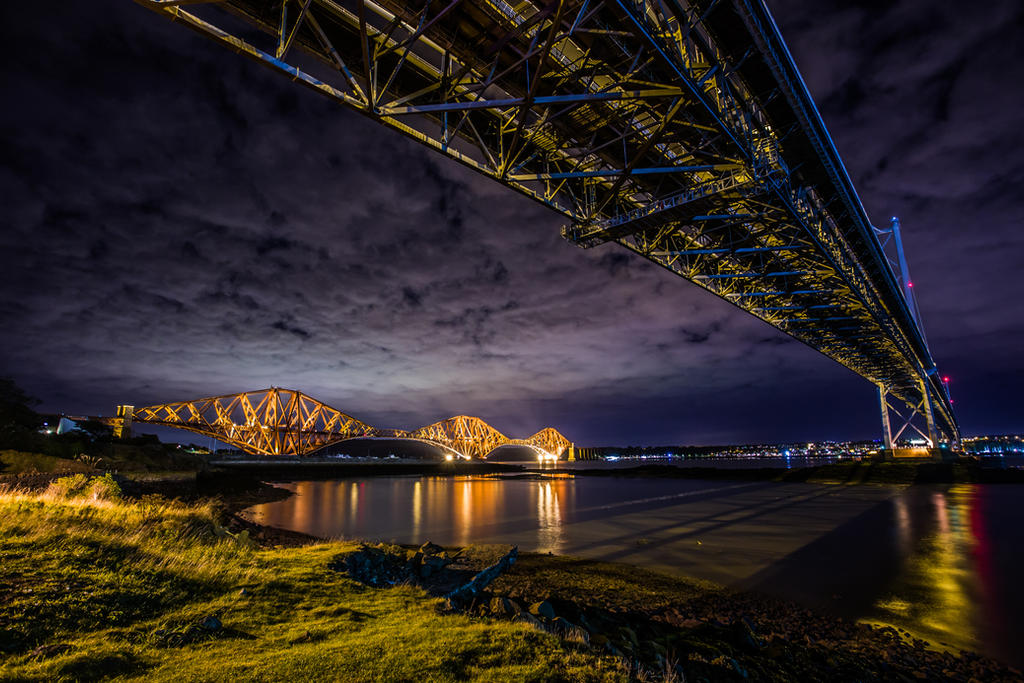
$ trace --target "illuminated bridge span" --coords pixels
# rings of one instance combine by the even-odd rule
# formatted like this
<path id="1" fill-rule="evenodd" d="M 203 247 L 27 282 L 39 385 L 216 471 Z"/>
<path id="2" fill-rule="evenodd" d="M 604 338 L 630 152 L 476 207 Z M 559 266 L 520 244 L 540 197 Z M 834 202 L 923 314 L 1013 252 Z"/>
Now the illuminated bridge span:
<path id="1" fill-rule="evenodd" d="M 817 110 L 763 0 L 326 0 L 135 0 L 144 5 L 257 62 L 542 203 L 564 216 L 563 237 L 585 249 L 613 241 L 711 292 L 846 366 L 878 386 L 887 446 L 910 426 L 933 443 L 959 440 L 958 426 L 920 325 L 895 218 L 878 228 L 869 219 Z M 889 410 L 903 406 L 903 428 L 892 429 Z"/>
<path id="2" fill-rule="evenodd" d="M 570 442 L 555 429 L 545 428 L 527 439 L 510 439 L 478 417 L 457 416 L 411 431 L 377 429 L 296 390 L 271 388 L 262 390 L 138 408 L 126 405 L 118 406 L 117 417 L 112 419 L 117 437 L 127 435 L 133 423 L 143 423 L 178 428 L 209 436 L 236 447 L 249 454 L 262 456 L 305 455 L 339 442 L 359 438 L 386 438 L 409 439 L 430 443 L 454 455 L 465 458 L 483 458 L 502 445 L 518 445 L 531 448 L 543 458 L 556 458 L 571 446 Z"/>

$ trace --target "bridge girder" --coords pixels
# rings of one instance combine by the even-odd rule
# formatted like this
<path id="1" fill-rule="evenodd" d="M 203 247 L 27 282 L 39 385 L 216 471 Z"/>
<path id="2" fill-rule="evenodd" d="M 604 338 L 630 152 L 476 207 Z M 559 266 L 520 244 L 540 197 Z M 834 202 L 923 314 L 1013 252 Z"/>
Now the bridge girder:
<path id="1" fill-rule="evenodd" d="M 111 418 L 116 428 L 138 422 L 181 429 L 208 436 L 237 447 L 247 453 L 260 456 L 305 455 L 337 443 L 358 438 L 386 438 L 418 440 L 434 444 L 465 457 L 481 459 L 502 445 L 523 445 L 538 449 L 551 456 L 559 456 L 571 443 L 554 428 L 545 428 L 527 439 L 510 439 L 479 418 L 460 415 L 412 431 L 383 429 L 373 427 L 298 391 L 273 387 L 268 389 L 144 407 L 118 406 L 117 418 Z"/>
<path id="2" fill-rule="evenodd" d="M 182 429 L 209 436 L 254 455 L 304 454 L 317 450 L 337 441 L 374 435 L 374 428 L 298 391 L 276 388 L 212 397 L 189 401 L 157 405 L 134 409 L 130 422 L 152 424 Z"/>
<path id="3" fill-rule="evenodd" d="M 711 292 L 885 388 L 887 394 L 913 407 L 926 399 L 938 427 L 947 439 L 958 440 L 959 429 L 922 331 L 816 109 L 763 0 L 551 0 L 529 0 L 513 5 L 497 0 L 135 0 L 144 5 L 559 212 L 567 220 L 562 235 L 584 248 L 614 242 Z"/>

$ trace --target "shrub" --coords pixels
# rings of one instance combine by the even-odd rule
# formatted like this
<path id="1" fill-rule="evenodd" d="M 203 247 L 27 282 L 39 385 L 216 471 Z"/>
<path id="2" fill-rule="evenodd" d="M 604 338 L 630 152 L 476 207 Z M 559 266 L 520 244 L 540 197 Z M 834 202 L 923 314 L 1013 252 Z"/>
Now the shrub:
<path id="1" fill-rule="evenodd" d="M 79 473 L 74 475 L 58 478 L 50 483 L 46 492 L 57 497 L 66 498 L 77 496 L 82 494 L 84 490 L 89 483 L 89 477 L 83 474 Z"/>
<path id="2" fill-rule="evenodd" d="M 50 483 L 46 493 L 59 498 L 67 498 L 86 497 L 96 500 L 118 500 L 122 498 L 122 491 L 120 486 L 110 473 L 97 477 L 91 478 L 84 474 L 79 473 L 73 475 L 59 478 Z"/>
<path id="3" fill-rule="evenodd" d="M 89 483 L 88 492 L 94 500 L 119 500 L 122 496 L 122 489 L 109 472 L 100 477 L 94 477 Z"/>

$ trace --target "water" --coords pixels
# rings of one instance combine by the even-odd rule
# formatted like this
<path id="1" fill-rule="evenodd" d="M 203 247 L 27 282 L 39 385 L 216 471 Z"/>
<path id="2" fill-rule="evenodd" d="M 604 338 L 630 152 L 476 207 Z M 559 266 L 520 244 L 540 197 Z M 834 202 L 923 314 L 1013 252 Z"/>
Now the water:
<path id="1" fill-rule="evenodd" d="M 644 466 L 670 466 L 688 468 L 744 469 L 769 468 L 781 469 L 802 468 L 841 463 L 854 462 L 852 457 L 795 455 L 789 456 L 739 456 L 720 455 L 716 456 L 683 457 L 679 456 L 643 456 L 569 462 L 558 462 L 558 468 L 566 470 L 593 469 L 626 469 Z M 487 458 L 492 462 L 506 462 L 523 465 L 522 461 Z"/>
<path id="2" fill-rule="evenodd" d="M 531 550 L 629 563 L 774 595 L 851 618 L 897 625 L 933 642 L 980 651 L 1014 665 L 1024 664 L 1024 633 L 1014 625 L 1024 605 L 1024 590 L 1015 573 L 1024 561 L 1024 510 L 1019 503 L 1024 485 L 919 486 L 907 488 L 577 476 L 562 470 L 550 474 L 458 477 L 384 477 L 281 484 L 298 494 L 286 500 L 250 507 L 249 516 L 262 523 L 323 536 L 420 543 L 428 539 L 440 544 L 507 543 Z"/>

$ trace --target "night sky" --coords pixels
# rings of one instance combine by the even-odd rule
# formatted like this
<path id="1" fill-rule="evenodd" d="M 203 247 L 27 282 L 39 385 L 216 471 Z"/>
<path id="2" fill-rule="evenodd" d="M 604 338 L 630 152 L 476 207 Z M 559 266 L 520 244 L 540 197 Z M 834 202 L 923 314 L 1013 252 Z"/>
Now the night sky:
<path id="1" fill-rule="evenodd" d="M 525 436 L 551 424 L 580 445 L 692 443 L 877 438 L 880 430 L 874 385 L 709 294 L 612 244 L 586 251 L 561 240 L 559 216 L 126 0 L 2 4 L 5 56 L 0 71 L 0 193 L 4 207 L 0 237 L 0 375 L 11 376 L 49 411 L 111 415 L 117 402 L 141 405 L 275 386 L 297 388 L 378 427 L 413 428 L 458 413 L 477 414 L 511 436 Z M 955 405 L 965 434 L 1024 431 L 1024 230 L 1024 10 L 1019 0 L 864 2 L 777 0 L 769 3 L 872 219 L 880 226 L 899 214 L 926 333 L 940 370 L 951 377 Z"/>

